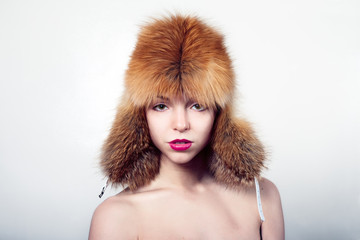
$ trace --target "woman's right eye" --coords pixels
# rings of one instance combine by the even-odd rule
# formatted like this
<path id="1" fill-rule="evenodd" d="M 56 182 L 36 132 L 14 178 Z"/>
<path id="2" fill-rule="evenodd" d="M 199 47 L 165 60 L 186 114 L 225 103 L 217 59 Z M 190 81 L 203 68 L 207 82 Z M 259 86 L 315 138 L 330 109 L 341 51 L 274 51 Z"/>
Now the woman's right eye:
<path id="1" fill-rule="evenodd" d="M 167 109 L 167 106 L 164 104 L 158 104 L 154 106 L 153 109 L 157 111 L 163 111 Z"/>

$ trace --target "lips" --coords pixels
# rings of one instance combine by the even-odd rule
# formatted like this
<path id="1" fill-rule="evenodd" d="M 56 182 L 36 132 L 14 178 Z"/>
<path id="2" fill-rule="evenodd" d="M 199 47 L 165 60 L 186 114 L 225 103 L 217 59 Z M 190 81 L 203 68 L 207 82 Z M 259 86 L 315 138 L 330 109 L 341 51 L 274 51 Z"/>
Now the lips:
<path id="1" fill-rule="evenodd" d="M 176 139 L 170 142 L 169 143 L 170 147 L 174 150 L 179 151 L 184 151 L 190 148 L 192 144 L 192 142 L 186 139 Z"/>

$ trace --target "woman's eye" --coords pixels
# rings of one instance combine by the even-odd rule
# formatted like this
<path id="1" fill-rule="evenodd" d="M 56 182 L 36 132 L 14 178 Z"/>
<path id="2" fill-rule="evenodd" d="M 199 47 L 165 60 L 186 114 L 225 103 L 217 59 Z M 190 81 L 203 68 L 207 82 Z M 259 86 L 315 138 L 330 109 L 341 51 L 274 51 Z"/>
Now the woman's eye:
<path id="1" fill-rule="evenodd" d="M 167 106 L 164 104 L 160 104 L 156 105 L 153 109 L 157 111 L 163 111 L 167 109 Z"/>
<path id="2" fill-rule="evenodd" d="M 198 111 L 202 111 L 206 109 L 206 108 L 201 106 L 201 105 L 196 103 L 196 105 L 195 103 L 192 107 L 192 109 L 194 109 Z"/>

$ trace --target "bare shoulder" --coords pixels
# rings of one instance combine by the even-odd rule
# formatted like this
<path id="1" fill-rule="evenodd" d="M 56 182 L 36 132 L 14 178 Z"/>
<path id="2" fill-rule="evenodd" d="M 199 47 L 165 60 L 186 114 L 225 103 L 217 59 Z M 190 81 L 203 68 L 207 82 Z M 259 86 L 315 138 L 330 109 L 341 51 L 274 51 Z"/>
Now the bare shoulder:
<path id="1" fill-rule="evenodd" d="M 274 183 L 269 180 L 265 178 L 261 178 L 259 182 L 260 186 L 261 198 L 265 220 L 262 224 L 262 235 L 264 239 L 284 239 L 284 223 L 282 207 L 280 195 L 278 189 Z"/>
<path id="2" fill-rule="evenodd" d="M 275 184 L 268 179 L 266 178 L 261 178 L 259 181 L 260 188 L 261 192 L 261 197 L 263 201 L 268 202 L 275 203 L 279 201 L 280 201 L 280 194 Z"/>
<path id="3" fill-rule="evenodd" d="M 98 206 L 95 211 L 93 215 L 91 223 L 89 236 L 89 240 L 100 240 L 105 239 L 109 240 L 114 239 L 127 239 L 133 237 L 136 231 L 135 227 L 136 217 L 135 213 L 136 209 L 133 203 L 129 197 L 125 194 L 120 193 L 120 194 L 114 196 L 107 199 Z"/>

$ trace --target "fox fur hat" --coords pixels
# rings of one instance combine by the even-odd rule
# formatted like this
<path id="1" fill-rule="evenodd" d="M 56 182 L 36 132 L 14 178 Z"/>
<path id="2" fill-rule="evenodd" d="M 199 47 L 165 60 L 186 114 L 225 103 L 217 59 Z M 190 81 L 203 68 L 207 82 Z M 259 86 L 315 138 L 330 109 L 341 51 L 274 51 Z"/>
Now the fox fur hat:
<path id="1" fill-rule="evenodd" d="M 160 96 L 185 96 L 217 111 L 217 115 L 214 123 L 212 137 L 207 148 L 209 171 L 218 182 L 230 187 L 250 183 L 259 176 L 264 165 L 265 154 L 262 145 L 257 138 L 248 122 L 236 118 L 233 113 L 232 104 L 235 87 L 234 74 L 231 61 L 224 45 L 223 38 L 217 31 L 196 17 L 175 15 L 159 19 L 155 19 L 149 24 L 143 26 L 138 36 L 138 40 L 130 60 L 125 77 L 125 92 L 118 107 L 116 117 L 108 137 L 103 146 L 101 160 L 101 166 L 110 183 L 127 185 L 132 191 L 147 184 L 156 177 L 159 172 L 160 162 L 160 151 L 152 144 L 145 114 L 145 110 L 154 99 Z"/>

